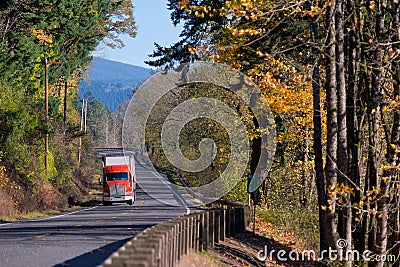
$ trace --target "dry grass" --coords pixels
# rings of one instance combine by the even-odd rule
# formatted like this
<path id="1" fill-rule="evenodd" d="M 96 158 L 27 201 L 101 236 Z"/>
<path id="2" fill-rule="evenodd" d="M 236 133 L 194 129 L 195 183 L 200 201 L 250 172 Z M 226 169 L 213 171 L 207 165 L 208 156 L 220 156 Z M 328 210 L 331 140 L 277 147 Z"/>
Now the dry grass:
<path id="1" fill-rule="evenodd" d="M 213 266 L 218 267 L 222 267 L 227 266 L 218 259 L 218 255 L 211 251 L 212 252 L 203 252 L 195 253 L 194 251 L 190 251 L 188 255 L 182 257 L 182 259 L 178 262 L 177 267 L 208 267 Z"/>
<path id="2" fill-rule="evenodd" d="M 85 207 L 79 206 L 74 206 L 69 208 L 61 210 L 50 210 L 41 212 L 37 211 L 15 214 L 7 216 L 0 216 L 0 222 L 15 222 L 25 220 L 31 220 L 43 217 L 50 216 L 66 212 L 72 212 L 83 208 Z"/>

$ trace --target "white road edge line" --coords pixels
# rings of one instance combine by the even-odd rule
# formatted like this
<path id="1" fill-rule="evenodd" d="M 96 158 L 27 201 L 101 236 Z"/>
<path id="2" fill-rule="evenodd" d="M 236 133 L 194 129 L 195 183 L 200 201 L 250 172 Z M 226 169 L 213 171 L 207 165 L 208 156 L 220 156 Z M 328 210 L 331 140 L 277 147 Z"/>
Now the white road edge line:
<path id="1" fill-rule="evenodd" d="M 135 158 L 136 162 L 144 168 L 156 175 L 156 177 L 164 183 L 174 195 L 178 197 L 181 201 L 183 205 L 186 209 L 186 215 L 189 215 L 190 213 L 190 209 L 185 203 L 187 202 L 178 194 L 167 184 L 165 180 L 158 172 L 154 172 L 152 169 L 145 165 L 137 159 L 137 157 L 135 154 Z M 150 193 L 149 195 L 151 196 Z M 139 184 L 140 186 L 140 183 Z"/>
<path id="2" fill-rule="evenodd" d="M 190 214 L 190 210 L 188 206 L 185 203 L 187 202 L 177 193 L 167 184 L 165 180 L 158 172 L 154 172 L 154 171 L 146 167 L 142 164 L 141 163 L 142 167 L 143 167 L 147 169 L 150 172 L 156 175 L 157 178 L 163 182 L 166 186 L 174 195 L 180 199 L 183 205 L 186 209 L 186 215 L 188 215 Z M 141 184 L 138 181 L 139 185 Z M 143 189 L 144 191 L 146 190 L 144 189 Z M 151 196 L 150 193 L 149 195 Z"/>
<path id="3" fill-rule="evenodd" d="M 71 215 L 79 212 L 86 211 L 99 207 L 99 205 L 96 206 L 84 209 L 82 209 L 72 212 L 62 214 L 54 216 L 41 218 L 42 219 L 26 220 L 16 222 L 12 222 L 3 224 L 0 224 L 0 227 L 3 226 L 17 224 L 19 223 L 32 222 L 44 221 L 48 220 L 63 217 L 69 215 Z"/>

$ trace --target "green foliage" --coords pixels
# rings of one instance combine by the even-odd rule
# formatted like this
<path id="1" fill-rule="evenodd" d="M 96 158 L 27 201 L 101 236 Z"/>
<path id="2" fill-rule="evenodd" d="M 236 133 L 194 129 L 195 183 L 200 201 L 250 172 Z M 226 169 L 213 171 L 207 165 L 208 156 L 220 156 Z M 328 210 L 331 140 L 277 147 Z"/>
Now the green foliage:
<path id="1" fill-rule="evenodd" d="M 45 162 L 45 153 L 40 154 L 39 158 L 40 166 L 40 170 L 39 168 L 40 173 L 40 177 L 41 177 L 43 181 L 47 182 L 51 180 L 53 180 L 57 177 L 58 173 L 57 169 L 56 169 L 54 157 L 51 151 L 49 151 L 48 154 L 48 171 L 46 175 Z"/>
<path id="2" fill-rule="evenodd" d="M 92 1 L 86 0 L 82 1 L 58 0 L 30 0 L 22 2 L 6 0 L 7 4 L 0 8 L 1 16 L 4 20 L 0 20 L 0 35 L 4 38 L 0 48 L 0 58 L 5 59 L 0 62 L 0 78 L 9 80 L 13 82 L 27 82 L 34 65 L 31 62 L 40 61 L 46 56 L 50 61 L 59 61 L 64 64 L 50 69 L 50 77 L 69 76 L 78 68 L 85 68 L 91 59 L 90 54 L 103 38 L 108 38 L 109 43 L 118 43 L 119 47 L 123 45 L 122 41 L 116 35 L 120 33 L 125 33 L 133 37 L 135 36 L 136 28 L 132 13 L 133 9 L 132 3 L 126 0 L 114 1 L 108 0 Z M 20 14 L 10 26 L 9 20 L 15 12 Z M 1 29 L 7 29 L 2 32 Z"/>
<path id="3" fill-rule="evenodd" d="M 248 202 L 248 195 L 249 197 L 247 190 L 247 177 L 243 177 L 236 185 L 225 197 L 228 200 L 237 202 L 246 203 Z"/>
<path id="4" fill-rule="evenodd" d="M 216 85 L 204 83 L 194 83 L 189 85 L 176 88 L 164 95 L 154 107 L 147 121 L 145 138 L 150 157 L 153 163 L 158 166 L 175 169 L 168 160 L 164 153 L 161 142 L 161 132 L 164 122 L 171 111 L 181 103 L 198 98 L 206 97 L 212 99 L 218 100 L 230 107 L 236 114 L 237 120 L 241 120 L 250 133 L 254 127 L 252 123 L 252 114 L 249 109 L 245 106 L 239 97 L 232 92 Z M 185 181 L 191 186 L 195 187 L 204 185 L 212 182 L 221 177 L 231 160 L 231 147 L 230 138 L 234 134 L 228 132 L 218 121 L 207 118 L 197 118 L 185 124 L 179 133 L 179 148 L 184 156 L 191 161 L 200 158 L 199 144 L 205 138 L 209 138 L 214 141 L 215 157 L 212 163 L 206 169 L 196 172 L 178 170 Z M 232 200 L 239 201 L 247 201 L 247 178 L 243 178 L 229 194 L 227 197 Z M 230 186 L 230 180 L 226 180 L 224 184 Z M 245 176 L 250 170 L 245 170 Z M 223 188 L 216 188 L 216 190 L 223 190 Z"/>
<path id="5" fill-rule="evenodd" d="M 168 47 L 163 47 L 156 43 L 155 50 L 150 56 L 155 59 L 145 62 L 151 66 L 168 66 L 183 62 L 187 62 L 197 59 L 213 58 L 214 56 L 223 54 L 221 47 L 229 48 L 237 46 L 234 52 L 235 60 L 234 64 L 243 71 L 251 69 L 254 65 L 263 63 L 265 59 L 259 56 L 261 52 L 282 55 L 302 64 L 309 63 L 309 57 L 304 57 L 303 52 L 306 38 L 309 34 L 309 19 L 304 16 L 288 14 L 291 9 L 285 6 L 285 2 L 273 1 L 256 1 L 252 4 L 255 8 L 254 14 L 274 14 L 273 16 L 267 15 L 262 15 L 257 19 L 253 20 L 247 16 L 235 14 L 234 9 L 247 10 L 249 5 L 244 2 L 242 7 L 240 1 L 232 1 L 220 0 L 216 1 L 204 0 L 168 0 L 168 8 L 171 12 L 171 19 L 175 26 L 183 22 L 183 29 L 181 33 L 181 40 Z M 248 34 L 238 37 L 229 30 L 234 29 L 248 31 Z M 255 34 L 257 30 L 262 30 L 262 34 Z"/>
<path id="6" fill-rule="evenodd" d="M 13 190 L 3 190 L 7 196 L 1 199 L 14 202 L 15 212 L 60 207 L 66 206 L 69 197 L 74 198 L 81 192 L 85 192 L 90 183 L 86 172 L 76 171 L 78 164 L 77 152 L 82 134 L 79 130 L 79 115 L 72 107 L 77 98 L 77 84 L 91 60 L 91 53 L 100 42 L 107 38 L 106 42 L 123 45 L 117 34 L 124 33 L 135 37 L 136 28 L 132 13 L 133 7 L 131 1 L 125 0 L 4 0 L 0 4 L 0 148 L 7 177 L 16 185 Z M 51 63 L 57 62 L 63 64 L 49 64 L 49 99 L 48 97 L 49 117 L 48 123 L 45 114 L 44 85 L 45 59 Z M 44 136 L 49 134 L 49 173 L 46 179 L 44 165 Z M 83 138 L 85 152 L 92 148 L 91 139 L 85 136 Z M 91 163 L 82 154 L 81 167 Z M 64 110 L 64 91 L 66 95 L 66 110 Z M 67 89 L 61 86 L 67 84 Z"/>
<path id="7" fill-rule="evenodd" d="M 4 85 L 0 85 L 0 112 L 1 120 L 0 122 L 2 126 L 0 132 L 0 150 L 4 152 L 4 161 L 18 171 L 22 176 L 22 183 L 28 185 L 32 185 L 33 183 L 31 172 L 33 162 L 32 157 L 37 152 L 34 146 L 40 143 L 40 138 L 44 136 L 43 121 L 39 113 L 35 112 L 34 111 L 38 103 L 30 98 L 23 96 L 17 96 L 17 92 L 9 87 Z"/>
<path id="8" fill-rule="evenodd" d="M 49 96 L 48 100 L 49 118 L 54 117 L 59 114 L 59 110 L 61 103 L 61 99 L 51 96 Z M 37 101 L 39 102 L 38 105 L 39 108 L 44 109 L 45 105 L 45 99 L 43 98 L 41 98 Z"/>
<path id="9" fill-rule="evenodd" d="M 318 213 L 317 208 L 318 207 L 314 206 L 308 210 L 303 208 L 298 205 L 276 205 L 267 208 L 261 207 L 257 209 L 257 215 L 277 227 L 282 228 L 291 233 L 293 233 L 301 240 L 307 243 L 307 247 L 312 248 L 318 251 L 319 243 L 319 230 L 317 226 L 318 224 Z"/>
<path id="10" fill-rule="evenodd" d="M 174 25 L 177 25 L 183 21 L 184 26 L 181 35 L 182 39 L 169 47 L 163 47 L 156 43 L 155 44 L 155 51 L 149 56 L 155 59 L 147 61 L 145 62 L 151 66 L 168 66 L 183 62 L 188 62 L 199 58 L 198 54 L 190 53 L 189 48 L 194 48 L 208 42 L 212 42 L 219 39 L 228 20 L 224 17 L 220 16 L 206 16 L 202 18 L 195 16 L 195 14 L 189 14 L 179 7 L 179 3 L 182 0 L 168 0 L 168 9 L 173 12 L 171 14 L 171 19 Z M 193 0 L 187 5 L 207 5 L 214 9 L 218 9 L 223 7 L 225 0 Z"/>
<path id="11" fill-rule="evenodd" d="M 57 174 L 55 175 L 49 176 L 50 182 L 58 188 L 63 188 L 63 190 L 67 189 L 67 188 L 71 187 L 71 177 L 73 177 L 74 161 L 71 160 L 71 153 L 76 153 L 74 147 L 69 147 L 61 148 L 53 144 L 52 148 L 51 155 L 53 167 Z M 66 149 L 70 153 L 66 154 Z"/>

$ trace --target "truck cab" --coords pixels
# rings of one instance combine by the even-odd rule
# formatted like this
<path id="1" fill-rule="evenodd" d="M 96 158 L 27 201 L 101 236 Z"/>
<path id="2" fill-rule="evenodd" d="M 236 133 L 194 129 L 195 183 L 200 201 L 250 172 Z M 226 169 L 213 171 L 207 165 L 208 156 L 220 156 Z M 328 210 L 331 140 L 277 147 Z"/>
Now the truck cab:
<path id="1" fill-rule="evenodd" d="M 124 152 L 108 151 L 101 151 L 103 152 L 96 151 L 101 155 L 103 164 L 102 184 L 103 188 L 102 197 L 103 205 L 111 205 L 112 203 L 123 202 L 133 205 L 135 201 L 136 191 L 136 187 L 135 164 L 133 152 L 122 151 Z"/>

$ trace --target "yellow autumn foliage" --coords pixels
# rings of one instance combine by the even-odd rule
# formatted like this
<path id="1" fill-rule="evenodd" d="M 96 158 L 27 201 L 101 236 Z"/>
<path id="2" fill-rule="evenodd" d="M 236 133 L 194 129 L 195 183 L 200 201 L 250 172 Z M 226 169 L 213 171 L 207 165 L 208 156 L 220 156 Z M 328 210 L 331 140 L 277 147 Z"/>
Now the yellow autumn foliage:
<path id="1" fill-rule="evenodd" d="M 313 156 L 311 152 L 313 140 L 313 95 L 311 79 L 311 65 L 302 65 L 295 61 L 304 57 L 301 53 L 298 58 L 288 59 L 284 53 L 274 53 L 261 45 L 257 47 L 254 43 L 267 39 L 269 32 L 282 22 L 278 19 L 274 20 L 270 19 L 276 12 L 280 12 L 283 16 L 313 17 L 325 12 L 325 6 L 320 6 L 305 7 L 304 2 L 290 1 L 280 4 L 274 1 L 248 0 L 238 0 L 226 1 L 224 6 L 218 10 L 214 10 L 200 6 L 188 6 L 189 0 L 180 2 L 179 7 L 189 13 L 201 18 L 205 15 L 216 15 L 223 16 L 230 21 L 225 27 L 224 34 L 211 44 L 206 42 L 194 48 L 190 48 L 189 52 L 195 51 L 200 57 L 214 62 L 227 64 L 247 74 L 258 86 L 266 98 L 272 111 L 278 120 L 277 127 L 277 143 L 284 144 L 285 164 L 290 173 L 287 179 L 291 180 L 293 185 L 299 183 L 304 172 L 313 173 Z M 325 95 L 321 90 L 321 115 L 323 132 L 322 141 L 325 142 L 326 122 L 326 115 L 323 106 Z M 305 30 L 300 38 L 310 38 L 309 30 Z"/>
<path id="2" fill-rule="evenodd" d="M 44 44 L 50 45 L 53 44 L 53 38 L 51 34 L 46 34 L 44 30 L 42 29 L 37 30 L 35 29 L 31 29 L 31 33 L 33 37 L 34 36 L 38 39 L 39 43 Z"/>

